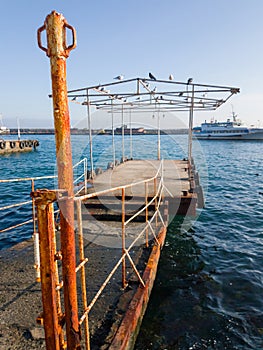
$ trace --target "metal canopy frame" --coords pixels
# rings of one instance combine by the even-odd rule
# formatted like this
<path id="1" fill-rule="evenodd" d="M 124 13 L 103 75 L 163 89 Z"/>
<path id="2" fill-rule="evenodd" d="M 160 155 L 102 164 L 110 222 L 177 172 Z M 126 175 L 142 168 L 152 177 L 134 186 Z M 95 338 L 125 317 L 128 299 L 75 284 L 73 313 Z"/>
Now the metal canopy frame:
<path id="1" fill-rule="evenodd" d="M 215 110 L 228 100 L 233 95 L 240 92 L 239 88 L 233 87 L 203 84 L 195 84 L 191 78 L 186 82 L 180 82 L 172 80 L 161 80 L 153 78 L 136 78 L 125 80 L 119 79 L 113 82 L 86 87 L 68 91 L 68 98 L 73 102 L 86 106 L 89 132 L 89 146 L 91 167 L 91 178 L 95 177 L 94 176 L 93 153 L 91 121 L 91 113 L 90 108 L 93 107 L 98 110 L 106 111 L 111 114 L 112 122 L 112 140 L 113 168 L 115 165 L 115 149 L 113 119 L 115 114 L 120 113 L 122 116 L 122 159 L 125 160 L 124 147 L 124 110 L 130 113 L 157 113 L 158 126 L 157 147 L 157 159 L 161 159 L 160 144 L 160 112 L 189 112 L 188 145 L 188 158 L 190 166 L 192 162 L 192 140 L 193 118 L 194 111 L 200 111 Z M 132 149 L 132 129 L 130 125 L 130 143 Z M 83 98 L 83 101 L 76 100 Z"/>
<path id="2" fill-rule="evenodd" d="M 68 98 L 74 101 L 80 98 L 85 99 L 78 104 L 93 106 L 97 109 L 117 113 L 122 113 L 123 108 L 131 110 L 138 113 L 145 112 L 155 112 L 157 108 L 160 112 L 189 111 L 192 107 L 192 111 L 215 110 L 228 100 L 233 95 L 240 92 L 239 88 L 233 87 L 203 84 L 196 84 L 192 82 L 187 83 L 170 80 L 163 80 L 144 78 L 135 78 L 124 80 L 87 87 L 68 91 Z"/>

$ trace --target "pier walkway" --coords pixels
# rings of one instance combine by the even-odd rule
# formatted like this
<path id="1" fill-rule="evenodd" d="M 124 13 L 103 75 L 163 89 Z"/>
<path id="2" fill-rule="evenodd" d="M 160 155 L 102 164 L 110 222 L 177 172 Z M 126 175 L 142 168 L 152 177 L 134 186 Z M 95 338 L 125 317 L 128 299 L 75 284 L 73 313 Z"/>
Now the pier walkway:
<path id="1" fill-rule="evenodd" d="M 132 183 L 142 181 L 154 177 L 160 165 L 161 161 L 159 160 L 150 160 L 129 160 L 99 175 L 94 179 L 92 191 L 96 190 L 97 192 L 105 190 L 109 188 L 118 187 Z M 188 166 L 188 161 L 184 160 L 164 160 L 163 163 L 164 166 L 163 171 L 165 190 L 164 195 L 172 197 L 177 197 L 181 196 L 183 191 L 190 191 L 190 186 L 188 174 L 189 167 Z M 137 196 L 141 196 L 144 191 L 143 185 L 136 187 L 133 191 L 132 195 Z M 153 186 L 149 186 L 148 195 L 153 196 Z"/>
<path id="2" fill-rule="evenodd" d="M 153 198 L 156 191 L 156 184 L 153 180 L 147 184 L 147 189 L 145 189 L 145 180 L 153 178 L 160 167 L 161 163 L 163 164 L 161 177 L 163 177 L 163 190 L 162 195 L 163 199 L 168 200 L 170 210 L 168 211 L 174 215 L 195 215 L 197 204 L 203 202 L 201 190 L 197 173 L 194 169 L 194 164 L 191 167 L 188 160 L 146 160 L 129 160 L 96 176 L 91 182 L 92 186 L 88 189 L 88 193 L 100 192 L 99 201 L 109 208 L 116 207 L 116 199 L 121 198 L 121 187 L 130 184 L 139 184 L 127 188 L 124 196 L 128 197 L 130 206 L 136 203 L 145 202 L 146 191 L 149 199 Z M 114 192 L 108 193 L 105 197 L 105 192 L 110 188 L 115 188 Z M 97 206 L 100 210 L 103 206 Z M 102 212 L 97 211 L 98 214 Z"/>

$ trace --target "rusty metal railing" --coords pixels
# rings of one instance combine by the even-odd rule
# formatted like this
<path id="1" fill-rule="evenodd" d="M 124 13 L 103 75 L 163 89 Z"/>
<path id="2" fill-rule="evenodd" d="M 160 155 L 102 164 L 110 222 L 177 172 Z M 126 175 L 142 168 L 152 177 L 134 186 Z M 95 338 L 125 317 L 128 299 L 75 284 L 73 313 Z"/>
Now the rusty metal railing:
<path id="1" fill-rule="evenodd" d="M 4 228 L 0 228 L 0 234 L 16 229 L 29 224 L 33 224 L 33 234 L 34 244 L 35 258 L 36 280 L 40 282 L 40 268 L 39 245 L 39 238 L 37 230 L 37 220 L 35 211 L 35 207 L 34 198 L 29 199 L 31 200 L 22 201 L 0 207 L 0 212 L 7 212 L 11 209 L 24 207 L 30 204 L 32 208 L 32 212 L 31 216 L 32 218 Z M 81 173 L 76 176 L 74 180 L 74 191 L 76 196 L 81 192 L 87 193 L 87 158 L 84 158 L 73 166 L 73 169 L 78 169 L 82 164 L 83 168 Z M 35 190 L 36 182 L 42 182 L 50 179 L 56 179 L 58 175 L 49 175 L 51 176 L 30 177 L 10 179 L 0 179 L 0 184 L 7 184 L 11 186 L 15 183 L 30 182 L 31 184 L 30 188 L 32 193 Z M 30 193 L 28 190 L 28 197 Z M 55 214 L 59 211 L 57 210 Z"/>
<path id="2" fill-rule="evenodd" d="M 158 217 L 162 226 L 166 226 L 167 223 L 164 220 L 160 211 L 160 207 L 162 202 L 164 186 L 163 181 L 163 162 L 162 160 L 155 176 L 149 179 L 93 193 L 74 198 L 77 209 L 77 229 L 79 240 L 80 262 L 75 271 L 80 271 L 81 287 L 82 293 L 83 313 L 79 321 L 80 325 L 84 322 L 86 349 L 90 350 L 89 329 L 89 324 L 88 317 L 89 313 L 105 288 L 108 284 L 119 267 L 122 265 L 122 285 L 124 289 L 127 285 L 126 276 L 126 258 L 129 261 L 142 287 L 146 286 L 130 254 L 131 250 L 140 239 L 145 235 L 145 244 L 147 248 L 149 245 L 149 230 L 158 244 L 155 231 L 153 227 L 153 223 L 156 222 L 158 228 Z M 89 199 L 116 192 L 117 191 L 121 191 L 121 218 L 121 231 L 122 251 L 120 257 L 96 293 L 92 300 L 88 303 L 87 298 L 86 284 L 85 265 L 88 259 L 84 257 L 82 214 L 81 204 Z M 126 197 L 125 194 L 127 189 L 141 185 L 144 184 L 145 190 L 145 205 L 141 208 L 133 215 L 126 220 L 125 216 Z M 135 238 L 127 248 L 126 243 L 126 232 L 127 226 L 137 218 L 142 212 L 145 212 L 145 226 L 137 233 Z M 148 188 L 151 183 L 153 184 L 154 192 L 152 195 L 150 200 L 148 200 L 149 193 Z M 149 219 L 148 211 L 149 207 L 154 204 L 155 210 L 151 218 Z"/>
<path id="3" fill-rule="evenodd" d="M 129 263 L 143 289 L 145 286 L 145 282 L 131 256 L 131 250 L 143 239 L 147 248 L 149 245 L 149 232 L 155 241 L 159 244 L 156 234 L 158 230 L 167 225 L 163 218 L 160 208 L 162 203 L 164 186 L 163 181 L 163 161 L 161 161 L 158 169 L 153 177 L 134 183 L 112 188 L 94 193 L 85 194 L 81 196 L 74 196 L 74 201 L 76 205 L 76 213 L 75 230 L 78 235 L 77 243 L 78 255 L 78 261 L 75 267 L 75 274 L 80 273 L 80 283 L 82 303 L 83 310 L 79 316 L 79 326 L 84 326 L 85 343 L 86 350 L 90 350 L 90 341 L 89 314 L 99 298 L 120 266 L 122 269 L 122 286 L 124 289 L 127 285 L 126 274 L 126 259 Z M 111 197 L 111 193 L 116 193 L 116 191 L 121 192 L 121 232 L 120 236 L 121 244 L 121 251 L 118 260 L 111 269 L 101 285 L 95 293 L 92 299 L 89 302 L 87 296 L 86 269 L 88 259 L 85 255 L 82 208 L 82 204 L 89 199 L 96 197 L 108 195 Z M 56 348 L 59 349 L 65 347 L 65 341 L 62 327 L 64 316 L 62 309 L 60 293 L 64 287 L 64 279 L 61 273 L 61 266 L 60 264 L 63 260 L 63 254 L 57 247 L 61 236 L 56 234 L 54 222 L 54 202 L 58 201 L 59 207 L 63 201 L 70 199 L 63 190 L 52 191 L 50 190 L 39 190 L 31 193 L 36 203 L 38 215 L 38 220 L 40 220 L 40 243 L 41 261 L 48 261 L 48 264 L 41 263 L 41 273 L 43 308 L 43 315 L 47 314 L 50 316 L 39 317 L 39 321 L 45 326 L 46 339 L 52 338 L 57 340 Z M 137 209 L 135 213 L 126 219 L 125 212 L 127 199 L 125 195 L 128 190 L 138 186 L 143 187 L 145 192 L 142 198 L 144 204 Z M 145 211 L 145 222 L 142 228 L 136 226 L 136 233 L 132 240 L 128 245 L 126 242 L 126 235 L 128 226 Z M 148 215 L 150 206 L 154 206 L 154 212 L 152 216 Z M 149 194 L 149 185 L 154 190 Z"/>
<path id="4" fill-rule="evenodd" d="M 2 211 L 17 207 L 21 207 L 26 205 L 32 203 L 32 219 L 7 227 L 3 229 L 0 229 L 0 234 L 10 230 L 26 225 L 33 222 L 33 227 L 34 233 L 36 230 L 36 220 L 34 210 L 34 198 L 27 201 L 19 202 L 4 206 L 0 207 L 0 211 Z M 77 167 L 83 163 L 83 172 L 78 177 L 74 179 L 75 191 L 75 195 L 77 195 L 84 190 L 85 193 L 87 193 L 87 158 L 84 158 L 73 166 L 73 169 Z M 50 176 L 32 177 L 19 178 L 9 179 L 0 179 L 0 184 L 6 183 L 7 184 L 11 184 L 20 182 L 24 182 L 31 181 L 31 192 L 33 192 L 35 188 L 35 182 L 41 180 L 56 179 L 57 175 Z"/>

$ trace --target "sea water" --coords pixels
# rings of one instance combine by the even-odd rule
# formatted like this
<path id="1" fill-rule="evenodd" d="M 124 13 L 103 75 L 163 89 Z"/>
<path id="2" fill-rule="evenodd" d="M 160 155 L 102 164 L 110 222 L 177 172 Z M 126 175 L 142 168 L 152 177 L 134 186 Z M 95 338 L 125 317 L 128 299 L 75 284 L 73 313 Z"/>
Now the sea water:
<path id="1" fill-rule="evenodd" d="M 204 208 L 190 230 L 185 229 L 185 222 L 180 218 L 175 219 L 168 229 L 168 233 L 151 299 L 138 338 L 135 349 L 190 349 L 263 349 L 263 206 L 263 175 L 262 152 L 263 142 L 229 141 L 200 141 L 201 147 L 205 155 L 208 169 L 208 178 L 205 210 Z"/>
<path id="2" fill-rule="evenodd" d="M 190 219 L 175 217 L 170 213 L 171 222 L 169 228 L 150 302 L 135 346 L 136 350 L 159 349 L 263 349 L 263 209 L 263 187 L 262 142 L 252 141 L 209 141 L 193 141 L 193 154 L 196 166 L 199 171 L 206 198 L 205 209 L 199 210 L 196 219 Z M 23 153 L 1 156 L 0 179 L 34 177 L 56 174 L 55 144 L 53 135 L 33 136 L 41 142 L 36 152 Z M 132 140 L 133 152 L 129 137 L 125 135 L 125 157 L 156 159 L 157 136 L 152 135 L 136 136 Z M 185 135 L 161 135 L 162 158 L 182 159 L 187 156 L 187 139 Z M 1 191 L 0 206 L 30 199 L 31 182 L 24 181 L 19 183 L 0 184 Z M 113 161 L 112 137 L 104 135 L 93 137 L 94 159 L 94 167 L 106 168 L 108 163 Z M 1 211 L 0 229 L 30 219 L 31 204 L 27 206 L 18 207 L 5 211 Z M 31 237 L 33 230 L 31 224 L 0 234 L 0 249 L 6 248 L 20 241 Z M 88 135 L 73 135 L 72 140 L 73 164 L 85 157 L 89 158 Z M 56 179 L 35 181 L 35 188 L 56 188 Z M 122 155 L 121 136 L 115 136 L 116 159 L 120 159 Z"/>

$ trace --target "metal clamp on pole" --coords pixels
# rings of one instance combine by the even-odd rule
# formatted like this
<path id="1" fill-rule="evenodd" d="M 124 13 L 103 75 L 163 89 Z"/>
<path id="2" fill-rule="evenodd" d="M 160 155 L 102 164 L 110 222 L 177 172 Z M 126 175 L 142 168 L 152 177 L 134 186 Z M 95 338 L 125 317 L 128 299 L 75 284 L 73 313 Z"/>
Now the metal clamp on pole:
<path id="1" fill-rule="evenodd" d="M 69 55 L 70 51 L 74 49 L 75 48 L 77 43 L 76 36 L 76 32 L 74 27 L 68 24 L 64 17 L 60 14 L 59 14 L 54 11 L 49 15 L 47 16 L 46 21 L 45 21 L 43 26 L 40 27 L 37 31 L 37 39 L 39 48 L 45 52 L 46 52 L 47 56 L 49 57 L 53 56 L 49 46 L 49 44 L 47 48 L 42 45 L 42 39 L 41 41 L 42 33 L 45 29 L 47 32 L 47 39 L 51 33 L 50 30 L 50 24 L 51 20 L 55 26 L 61 29 L 61 33 L 60 33 L 62 40 L 60 50 L 59 54 L 67 58 Z M 67 39 L 66 32 L 67 27 L 70 31 L 71 29 L 72 37 L 72 44 L 68 46 L 67 45 L 66 41 L 66 37 Z"/>

